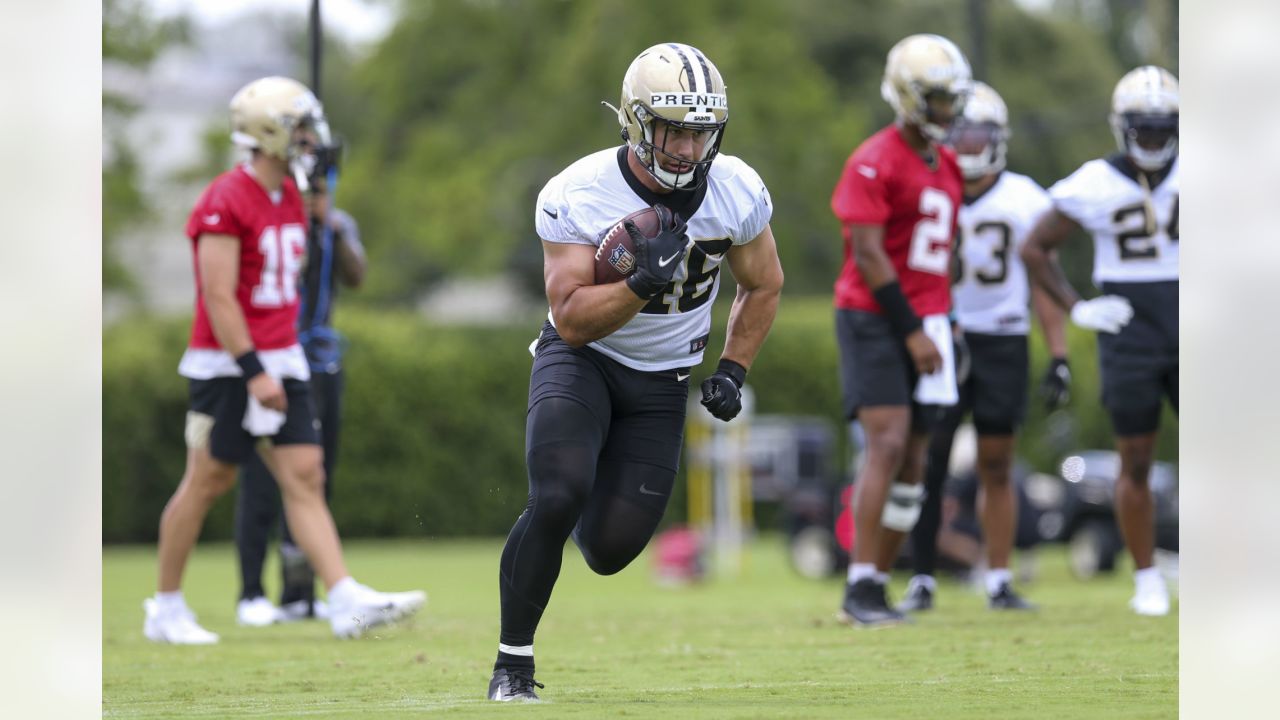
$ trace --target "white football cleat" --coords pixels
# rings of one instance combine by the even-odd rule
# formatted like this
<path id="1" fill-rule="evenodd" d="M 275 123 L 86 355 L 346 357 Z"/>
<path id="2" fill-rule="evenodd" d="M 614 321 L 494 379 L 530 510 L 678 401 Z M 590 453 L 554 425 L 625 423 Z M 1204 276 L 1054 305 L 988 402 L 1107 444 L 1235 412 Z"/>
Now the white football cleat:
<path id="1" fill-rule="evenodd" d="M 331 627 L 335 635 L 340 638 L 357 638 L 370 628 L 394 622 L 412 615 L 425 604 L 427 597 L 425 592 L 419 590 L 393 593 L 383 593 L 358 584 L 353 591 L 340 598 L 329 595 L 329 611 Z"/>
<path id="2" fill-rule="evenodd" d="M 250 599 L 242 599 L 237 604 L 237 621 L 240 626 L 261 627 L 271 625 L 280 620 L 280 611 L 270 600 L 263 596 Z"/>
<path id="3" fill-rule="evenodd" d="M 154 598 L 149 598 L 144 601 L 145 618 L 144 625 L 144 635 L 152 642 L 193 645 L 205 645 L 218 643 L 219 636 L 206 630 L 197 624 L 195 614 L 184 604 L 176 608 L 162 609 Z"/>
<path id="4" fill-rule="evenodd" d="M 1170 602 L 1168 590 L 1162 579 L 1152 582 L 1137 582 L 1135 594 L 1129 604 L 1135 613 L 1146 616 L 1163 616 L 1168 614 L 1170 610 Z"/>

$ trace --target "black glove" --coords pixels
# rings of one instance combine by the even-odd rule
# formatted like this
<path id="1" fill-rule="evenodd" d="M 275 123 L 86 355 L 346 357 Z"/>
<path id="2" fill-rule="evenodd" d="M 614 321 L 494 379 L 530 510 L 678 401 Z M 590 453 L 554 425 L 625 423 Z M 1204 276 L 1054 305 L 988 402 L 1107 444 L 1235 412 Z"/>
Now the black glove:
<path id="1" fill-rule="evenodd" d="M 1064 406 L 1069 402 L 1070 396 L 1071 375 L 1067 360 L 1063 358 L 1054 358 L 1048 367 L 1040 385 L 1039 392 L 1044 400 L 1048 411 L 1052 412 Z"/>
<path id="2" fill-rule="evenodd" d="M 646 238 L 632 221 L 625 221 L 624 228 L 631 237 L 635 249 L 636 269 L 626 279 L 626 283 L 640 299 L 649 300 L 663 290 L 669 284 L 687 249 L 686 221 L 662 205 L 654 205 L 654 210 L 658 213 L 661 229 L 656 237 Z"/>
<path id="3" fill-rule="evenodd" d="M 701 383 L 702 398 L 701 403 L 716 418 L 727 422 L 736 417 L 742 409 L 741 388 L 745 380 L 746 369 L 732 360 L 721 359 L 716 372 Z"/>

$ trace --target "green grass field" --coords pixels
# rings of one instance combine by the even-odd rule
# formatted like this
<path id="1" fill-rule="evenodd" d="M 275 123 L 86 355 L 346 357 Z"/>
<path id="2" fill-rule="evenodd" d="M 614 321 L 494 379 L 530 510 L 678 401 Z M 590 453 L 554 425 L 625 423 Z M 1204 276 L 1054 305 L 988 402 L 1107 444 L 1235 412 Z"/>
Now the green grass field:
<path id="1" fill-rule="evenodd" d="M 546 684 L 540 705 L 499 705 L 483 700 L 498 638 L 497 564 L 501 541 L 350 543 L 346 554 L 357 578 L 380 589 L 427 588 L 431 601 L 417 619 L 358 641 L 338 642 L 317 622 L 257 629 L 237 628 L 233 614 L 238 575 L 231 545 L 203 545 L 190 564 L 185 591 L 202 624 L 223 636 L 220 645 L 202 648 L 153 645 L 142 637 L 142 601 L 154 588 L 154 548 L 110 546 L 103 551 L 103 715 L 111 718 L 248 717 L 375 718 L 452 717 L 605 718 L 995 718 L 1169 718 L 1178 715 L 1178 630 L 1176 613 L 1166 618 L 1138 618 L 1126 608 L 1131 588 L 1128 572 L 1083 584 L 1069 577 L 1060 548 L 1041 550 L 1038 581 L 1024 589 L 1043 608 L 1035 615 L 992 614 L 980 596 L 955 583 L 940 587 L 940 609 L 909 626 L 866 631 L 839 625 L 834 616 L 843 585 L 802 579 L 788 569 L 780 540 L 768 537 L 752 546 L 743 575 L 678 590 L 654 584 L 647 555 L 615 577 L 595 577 L 570 545 L 562 575 L 537 637 L 538 679 Z M 893 597 L 900 597 L 906 578 L 897 577 Z M 267 580 L 278 579 L 277 566 L 268 564 Z"/>

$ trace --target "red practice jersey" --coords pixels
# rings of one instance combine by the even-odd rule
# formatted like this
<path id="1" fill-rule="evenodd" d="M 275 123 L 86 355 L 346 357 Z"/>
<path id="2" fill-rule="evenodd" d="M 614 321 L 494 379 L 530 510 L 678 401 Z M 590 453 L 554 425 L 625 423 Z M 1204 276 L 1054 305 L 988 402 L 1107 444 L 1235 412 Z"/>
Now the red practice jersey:
<path id="1" fill-rule="evenodd" d="M 832 197 L 832 210 L 843 226 L 845 261 L 835 287 L 836 307 L 882 313 L 856 265 L 849 224 L 878 225 L 885 227 L 884 246 L 903 291 L 915 313 L 921 316 L 948 313 L 950 306 L 951 249 L 963 190 L 963 179 L 952 149 L 938 145 L 937 168 L 931 168 L 903 139 L 896 125 L 889 125 L 863 142 L 849 158 Z"/>
<path id="2" fill-rule="evenodd" d="M 306 247 L 306 215 L 300 194 L 292 180 L 286 178 L 277 201 L 251 176 L 244 166 L 239 166 L 215 178 L 197 202 L 185 228 L 195 254 L 202 234 L 225 234 L 238 238 L 241 244 L 236 297 L 245 316 L 254 347 L 259 350 L 284 349 L 296 344 L 296 322 L 299 306 L 298 278 Z M 196 260 L 196 306 L 189 347 L 193 349 L 220 349 L 209 321 L 203 296 L 198 265 Z"/>

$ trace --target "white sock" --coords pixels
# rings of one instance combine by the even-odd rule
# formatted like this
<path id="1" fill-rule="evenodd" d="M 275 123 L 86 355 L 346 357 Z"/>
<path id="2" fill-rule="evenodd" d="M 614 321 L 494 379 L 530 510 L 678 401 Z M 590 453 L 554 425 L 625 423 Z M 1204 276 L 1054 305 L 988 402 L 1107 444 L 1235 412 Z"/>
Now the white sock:
<path id="1" fill-rule="evenodd" d="M 850 584 L 855 583 L 864 578 L 873 578 L 877 575 L 874 563 L 850 563 L 848 570 L 847 579 Z"/>
<path id="2" fill-rule="evenodd" d="M 185 607 L 185 602 L 182 590 L 169 592 L 156 592 L 155 597 L 158 608 L 163 611 L 168 611 L 180 609 Z"/>
<path id="3" fill-rule="evenodd" d="M 1145 587 L 1149 585 L 1154 586 L 1158 585 L 1163 587 L 1163 578 L 1158 568 L 1154 565 L 1144 569 L 1136 570 L 1134 574 L 1135 581 L 1135 585 L 1140 588 Z"/>
<path id="4" fill-rule="evenodd" d="M 533 657 L 533 645 L 519 646 L 511 646 L 500 643 L 499 648 L 499 652 L 509 655 L 528 657 Z"/>
<path id="5" fill-rule="evenodd" d="M 932 592 L 936 592 L 936 581 L 934 577 L 930 575 L 918 574 L 912 577 L 909 582 L 910 585 L 921 586 Z"/>
<path id="6" fill-rule="evenodd" d="M 361 586 L 350 576 L 346 576 L 333 585 L 328 591 L 328 597 L 333 604 L 337 605 L 345 605 L 349 604 Z"/>
<path id="7" fill-rule="evenodd" d="M 985 577 L 986 588 L 988 596 L 993 596 L 998 593 L 1002 585 L 1008 584 L 1012 585 L 1012 572 L 1007 568 L 992 568 L 987 570 Z"/>
<path id="8" fill-rule="evenodd" d="M 890 579 L 890 574 L 886 572 L 876 572 L 874 578 L 877 583 L 883 586 L 887 585 Z"/>

